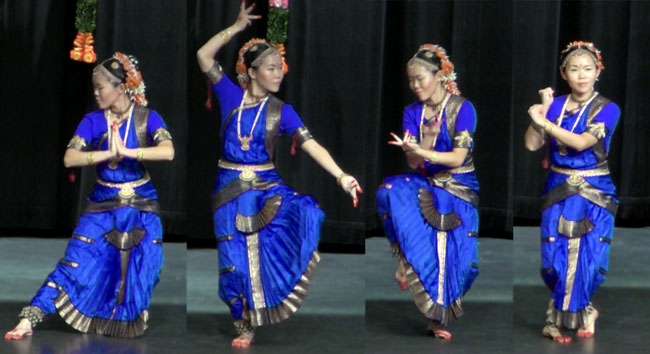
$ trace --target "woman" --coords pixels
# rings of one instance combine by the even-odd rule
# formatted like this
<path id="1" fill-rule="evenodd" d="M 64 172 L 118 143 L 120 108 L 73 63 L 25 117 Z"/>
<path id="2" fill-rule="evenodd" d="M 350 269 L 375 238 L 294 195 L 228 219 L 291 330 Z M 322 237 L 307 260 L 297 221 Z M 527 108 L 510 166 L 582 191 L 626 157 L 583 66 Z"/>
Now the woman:
<path id="1" fill-rule="evenodd" d="M 377 193 L 378 212 L 394 252 L 399 258 L 396 279 L 403 290 L 409 289 L 417 306 L 431 321 L 428 327 L 436 337 L 450 339 L 452 335 L 445 327 L 452 320 L 462 315 L 461 299 L 478 274 L 478 251 L 477 244 L 478 222 L 478 186 L 472 157 L 473 137 L 476 125 L 476 113 L 472 103 L 460 96 L 455 81 L 456 73 L 443 48 L 425 43 L 407 63 L 407 72 L 410 89 L 417 97 L 418 101 L 406 107 L 403 116 L 403 139 L 392 133 L 394 140 L 388 143 L 401 147 L 405 151 L 409 166 L 419 172 L 385 178 Z"/>
<path id="2" fill-rule="evenodd" d="M 603 281 L 608 268 L 608 257 L 618 202 L 607 164 L 607 157 L 610 142 L 620 115 L 619 106 L 594 91 L 594 86 L 603 68 L 600 53 L 592 43 L 577 41 L 567 45 L 560 58 L 560 74 L 571 89 L 571 94 L 554 98 L 552 88 L 546 88 L 539 91 L 543 103 L 531 106 L 528 112 L 532 121 L 525 135 L 525 146 L 533 152 L 546 144 L 550 149 L 551 170 L 544 189 L 541 226 L 542 248 L 542 277 L 552 293 L 543 334 L 559 342 L 571 342 L 571 337 L 561 332 L 560 328 L 577 329 L 578 338 L 592 337 L 595 333 L 595 323 L 599 313 L 589 301 Z"/>
<path id="3" fill-rule="evenodd" d="M 279 91 L 286 67 L 280 52 L 263 40 L 253 39 L 241 48 L 237 65 L 238 78 L 241 88 L 232 82 L 213 58 L 219 50 L 231 37 L 245 29 L 258 16 L 250 14 L 254 6 L 248 8 L 242 3 L 237 21 L 231 26 L 216 34 L 197 51 L 199 67 L 207 74 L 213 84 L 212 88 L 219 99 L 221 110 L 222 156 L 212 198 L 214 227 L 219 253 L 219 296 L 230 308 L 239 336 L 232 341 L 233 346 L 249 346 L 253 339 L 255 327 L 278 322 L 290 316 L 302 303 L 312 274 L 319 259 L 317 248 L 320 230 L 324 215 L 312 197 L 299 194 L 284 184 L 274 168 L 273 159 L 276 140 L 279 135 L 290 135 L 300 147 L 336 178 L 338 183 L 353 199 L 355 207 L 361 189 L 355 179 L 342 171 L 324 148 L 314 140 L 293 108 L 270 94 Z"/>
<path id="4" fill-rule="evenodd" d="M 118 53 L 95 67 L 93 73 L 94 95 L 100 109 L 87 114 L 79 124 L 64 156 L 64 166 L 71 167 L 96 165 L 98 178 L 63 257 L 38 291 L 28 307 L 22 308 L 19 324 L 5 335 L 5 339 L 18 339 L 32 335 L 34 326 L 43 320 L 45 315 L 57 312 L 72 327 L 84 333 L 95 333 L 124 338 L 130 338 L 142 335 L 147 327 L 148 309 L 153 289 L 158 281 L 163 262 L 162 245 L 162 227 L 158 211 L 157 193 L 143 164 L 143 161 L 173 160 L 174 152 L 171 137 L 158 113 L 145 107 L 144 85 L 135 57 Z"/>

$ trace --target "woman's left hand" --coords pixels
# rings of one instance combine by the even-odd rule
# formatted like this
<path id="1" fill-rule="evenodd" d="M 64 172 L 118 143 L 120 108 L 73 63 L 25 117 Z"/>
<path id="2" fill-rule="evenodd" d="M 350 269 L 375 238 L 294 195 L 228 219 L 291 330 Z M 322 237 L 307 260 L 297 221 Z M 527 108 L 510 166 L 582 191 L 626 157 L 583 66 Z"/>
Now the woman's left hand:
<path id="1" fill-rule="evenodd" d="M 126 147 L 124 142 L 116 126 L 115 127 L 112 135 L 116 149 L 118 158 L 119 157 L 132 157 L 131 150 Z"/>
<path id="2" fill-rule="evenodd" d="M 353 206 L 356 208 L 358 204 L 358 198 L 357 193 L 362 194 L 363 191 L 356 179 L 353 176 L 347 175 L 342 177 L 340 183 L 345 192 L 349 194 L 353 199 Z"/>
<path id="3" fill-rule="evenodd" d="M 413 143 L 409 141 L 411 137 L 410 132 L 407 130 L 405 133 L 403 138 L 401 138 L 394 133 L 391 132 L 390 134 L 394 140 L 388 141 L 388 144 L 399 146 L 403 151 L 408 152 L 412 152 L 416 151 L 419 147 L 418 143 Z"/>
<path id="4" fill-rule="evenodd" d="M 544 113 L 544 106 L 541 104 L 534 104 L 528 109 L 528 113 L 531 119 L 535 125 L 539 127 L 543 127 L 546 120 Z"/>

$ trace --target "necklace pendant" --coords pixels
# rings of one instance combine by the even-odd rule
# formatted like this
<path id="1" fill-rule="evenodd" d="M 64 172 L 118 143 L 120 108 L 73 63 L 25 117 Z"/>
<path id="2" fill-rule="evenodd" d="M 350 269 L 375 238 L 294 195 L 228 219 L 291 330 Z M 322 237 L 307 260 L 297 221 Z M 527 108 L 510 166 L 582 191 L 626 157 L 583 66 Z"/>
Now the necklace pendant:
<path id="1" fill-rule="evenodd" d="M 240 138 L 241 142 L 241 150 L 246 151 L 250 150 L 250 142 L 251 138 L 249 137 L 242 137 Z"/>
<path id="2" fill-rule="evenodd" d="M 108 165 L 109 168 L 112 169 L 116 169 L 117 167 L 117 161 L 119 160 L 115 159 L 111 159 L 110 163 Z"/>
<path id="3" fill-rule="evenodd" d="M 565 146 L 561 146 L 559 150 L 559 154 L 563 156 L 569 155 L 568 154 L 568 152 L 566 147 Z"/>

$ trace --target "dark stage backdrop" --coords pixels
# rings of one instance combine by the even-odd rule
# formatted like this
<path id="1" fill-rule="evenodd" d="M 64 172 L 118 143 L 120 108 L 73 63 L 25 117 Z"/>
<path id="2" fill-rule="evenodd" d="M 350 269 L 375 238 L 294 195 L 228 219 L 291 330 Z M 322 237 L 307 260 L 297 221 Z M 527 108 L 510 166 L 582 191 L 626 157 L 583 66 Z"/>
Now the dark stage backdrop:
<path id="1" fill-rule="evenodd" d="M 614 183 L 617 187 L 620 203 L 617 219 L 618 225 L 648 225 L 650 221 L 650 143 L 649 103 L 650 82 L 648 78 L 650 43 L 647 33 L 650 26 L 650 2 L 640 1 L 582 1 L 538 2 L 523 1 L 515 3 L 514 14 L 515 19 L 513 68 L 514 72 L 513 87 L 515 179 L 514 211 L 517 222 L 538 222 L 541 190 L 547 173 L 540 167 L 544 151 L 532 153 L 523 148 L 523 135 L 530 121 L 526 112 L 530 105 L 539 102 L 538 90 L 548 86 L 553 87 L 557 94 L 566 94 L 570 90 L 557 70 L 560 50 L 573 40 L 591 41 L 601 50 L 605 67 L 596 86 L 597 92 L 619 104 L 622 114 L 611 144 L 609 164 Z"/>
<path id="2" fill-rule="evenodd" d="M 0 131 L 0 148 L 2 201 L 0 205 L 0 228 L 11 235 L 19 229 L 67 236 L 76 223 L 82 201 L 90 192 L 95 176 L 94 169 L 65 169 L 61 161 L 67 144 L 84 113 L 95 109 L 91 78 L 93 65 L 71 61 L 68 57 L 76 31 L 74 27 L 76 0 L 8 0 L 0 2 L 1 17 L 0 112 L 2 127 Z M 187 106 L 186 83 L 186 1 L 155 1 L 102 0 L 98 3 L 95 51 L 101 61 L 117 50 L 137 56 L 146 86 L 149 107 L 157 110 L 165 120 L 174 139 L 176 157 L 172 163 L 160 163 L 150 167 L 153 181 L 159 192 L 164 230 L 168 234 L 187 234 Z M 69 183 L 69 173 L 76 175 L 76 182 Z"/>
<path id="3" fill-rule="evenodd" d="M 374 193 L 383 177 L 408 171 L 401 149 L 387 146 L 390 131 L 401 131 L 402 109 L 415 99 L 408 89 L 404 65 L 422 43 L 438 43 L 447 49 L 459 75 L 459 88 L 474 104 L 478 113 L 475 159 L 481 190 L 481 233 L 504 237 L 512 237 L 512 173 L 511 84 L 512 80 L 511 63 L 512 4 L 493 1 L 472 2 L 428 1 L 292 1 L 289 23 L 288 58 L 290 71 L 278 96 L 294 106 L 316 139 L 327 148 L 343 169 L 357 177 L 365 190 L 358 209 L 354 208 L 332 178 L 304 153 L 289 156 L 289 141 L 281 142 L 275 162 L 287 183 L 301 192 L 313 194 L 327 215 L 321 240 L 326 243 L 362 245 L 364 237 L 383 234 L 377 217 Z M 206 81 L 195 62 L 195 51 L 214 34 L 234 22 L 238 11 L 239 1 L 210 1 L 188 0 L 190 15 L 188 39 L 189 160 L 188 210 L 189 226 L 188 241 L 207 241 L 213 238 L 209 199 L 220 153 L 218 130 L 220 117 L 217 110 L 206 112 L 202 105 L 206 95 Z M 264 37 L 266 25 L 263 18 L 230 42 L 217 56 L 228 75 L 234 79 L 234 64 L 239 47 L 251 37 Z M 267 1 L 257 1 L 256 13 L 267 14 Z"/>

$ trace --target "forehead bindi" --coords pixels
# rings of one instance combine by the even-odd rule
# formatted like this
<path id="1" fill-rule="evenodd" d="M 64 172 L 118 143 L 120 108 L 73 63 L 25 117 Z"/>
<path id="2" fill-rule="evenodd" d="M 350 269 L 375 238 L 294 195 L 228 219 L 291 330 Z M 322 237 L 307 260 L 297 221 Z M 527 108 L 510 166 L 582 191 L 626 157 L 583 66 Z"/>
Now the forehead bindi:
<path id="1" fill-rule="evenodd" d="M 588 54 L 584 52 L 579 52 L 572 56 L 569 60 L 567 64 L 567 67 L 572 68 L 580 68 L 595 67 L 595 65 L 594 61 L 589 54 Z"/>

